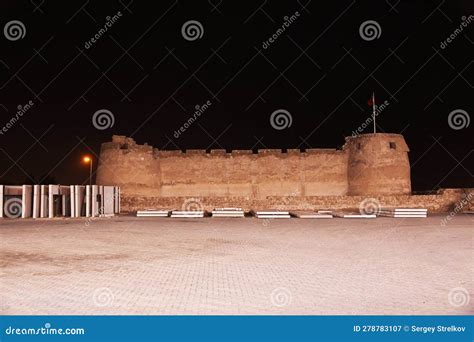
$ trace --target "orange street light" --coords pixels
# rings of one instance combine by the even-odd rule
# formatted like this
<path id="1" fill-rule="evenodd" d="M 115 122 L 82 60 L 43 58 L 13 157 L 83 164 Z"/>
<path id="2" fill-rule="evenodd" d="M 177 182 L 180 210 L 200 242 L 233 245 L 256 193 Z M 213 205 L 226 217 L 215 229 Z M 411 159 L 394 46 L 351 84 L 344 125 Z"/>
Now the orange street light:
<path id="1" fill-rule="evenodd" d="M 89 174 L 90 185 L 92 185 L 92 173 L 93 161 L 91 157 L 89 156 L 85 156 L 84 158 L 83 156 L 83 161 L 90 164 L 90 176 Z"/>

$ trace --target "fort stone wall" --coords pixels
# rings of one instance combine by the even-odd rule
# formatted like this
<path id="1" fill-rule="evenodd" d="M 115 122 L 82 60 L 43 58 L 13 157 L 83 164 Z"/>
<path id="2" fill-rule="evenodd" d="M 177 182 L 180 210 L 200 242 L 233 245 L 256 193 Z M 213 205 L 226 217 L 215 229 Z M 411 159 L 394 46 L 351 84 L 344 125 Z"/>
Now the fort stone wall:
<path id="1" fill-rule="evenodd" d="M 294 196 L 298 197 L 360 195 L 410 194 L 411 190 L 408 148 L 402 136 L 395 134 L 367 134 L 346 138 L 346 142 L 342 149 L 320 149 L 294 150 L 264 149 L 256 151 L 246 150 L 213 150 L 161 151 L 150 146 L 137 144 L 133 139 L 122 136 L 113 136 L 112 141 L 102 144 L 97 175 L 97 185 L 120 185 L 123 195 L 174 197 L 190 196 L 199 197 L 239 197 L 258 200 L 273 196 Z"/>
<path id="2" fill-rule="evenodd" d="M 379 204 L 381 208 L 395 208 L 427 208 L 430 214 L 439 213 L 446 213 L 440 219 L 466 211 L 473 210 L 474 198 L 474 189 L 441 189 L 436 193 L 424 195 L 378 195 L 373 197 L 361 196 L 269 196 L 263 199 L 244 197 L 217 196 L 205 197 L 175 197 L 122 195 L 121 205 L 124 212 L 131 212 L 148 208 L 160 208 L 179 209 L 185 207 L 189 201 L 196 203 L 205 210 L 210 211 L 218 207 L 241 207 L 244 211 L 271 209 L 291 210 L 306 210 L 310 211 L 321 210 L 341 210 L 359 212 L 360 205 L 369 198 Z"/>
<path id="3" fill-rule="evenodd" d="M 155 152 L 152 146 L 144 145 L 137 145 L 133 139 L 117 136 L 113 136 L 112 142 L 107 142 L 102 144 L 96 179 L 96 184 L 107 185 L 119 184 L 128 189 L 133 189 L 136 194 L 152 194 L 156 192 L 152 191 L 148 191 L 159 189 L 161 176 L 159 167 L 156 162 Z"/>
<path id="4" fill-rule="evenodd" d="M 158 152 L 159 158 L 158 163 L 161 170 L 161 196 L 239 196 L 255 198 L 264 198 L 268 196 L 274 196 L 344 194 L 347 190 L 347 155 L 341 151 L 323 151 L 319 150 L 303 152 L 291 150 L 286 152 L 279 150 L 260 150 L 255 155 L 249 150 L 239 150 L 228 153 L 222 150 L 214 150 L 209 153 L 202 151 L 190 150 L 185 153 L 177 152 Z"/>
<path id="5" fill-rule="evenodd" d="M 374 195 L 393 194 L 411 194 L 411 189 L 410 166 L 408 156 L 409 149 L 403 137 L 398 134 L 365 134 L 355 137 L 350 137 L 346 138 L 345 148 L 348 152 L 348 180 L 349 184 L 348 195 L 359 195 L 370 194 Z"/>

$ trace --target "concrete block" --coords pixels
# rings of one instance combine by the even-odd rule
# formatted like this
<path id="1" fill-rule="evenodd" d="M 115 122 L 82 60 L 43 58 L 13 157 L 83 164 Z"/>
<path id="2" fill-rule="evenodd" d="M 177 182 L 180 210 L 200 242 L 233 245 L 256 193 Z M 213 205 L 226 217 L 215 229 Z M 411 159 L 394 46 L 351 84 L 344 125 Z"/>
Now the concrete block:
<path id="1" fill-rule="evenodd" d="M 76 214 L 76 200 L 75 191 L 75 187 L 74 185 L 70 185 L 70 209 L 71 217 L 77 217 Z"/>
<path id="2" fill-rule="evenodd" d="M 33 218 L 39 218 L 40 216 L 40 210 L 41 192 L 40 185 L 34 185 L 33 188 L 33 203 L 32 214 Z"/>
<path id="3" fill-rule="evenodd" d="M 2 185 L 0 185 L 0 218 L 1 218 L 5 217 L 3 215 L 4 197 L 4 186 Z"/>
<path id="4" fill-rule="evenodd" d="M 22 194 L 22 213 L 21 217 L 24 218 L 28 218 L 32 217 L 33 196 L 33 189 L 32 185 L 23 185 Z"/>
<path id="5" fill-rule="evenodd" d="M 115 191 L 113 186 L 104 186 L 103 189 L 103 194 L 104 192 L 103 199 L 103 205 L 104 209 L 103 214 L 107 216 L 112 215 L 113 215 L 115 211 L 114 208 L 115 202 L 114 195 Z"/>

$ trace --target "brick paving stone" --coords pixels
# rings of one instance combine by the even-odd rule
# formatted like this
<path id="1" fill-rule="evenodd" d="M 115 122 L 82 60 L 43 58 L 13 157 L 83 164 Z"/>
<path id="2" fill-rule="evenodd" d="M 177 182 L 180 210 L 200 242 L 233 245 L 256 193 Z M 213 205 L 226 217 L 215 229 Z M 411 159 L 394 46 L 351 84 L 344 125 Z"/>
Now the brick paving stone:
<path id="1" fill-rule="evenodd" d="M 156 315 L 195 314 L 266 314 L 271 315 L 320 314 L 474 314 L 472 265 L 473 241 L 472 217 L 457 214 L 447 226 L 440 226 L 443 216 L 432 216 L 426 219 L 404 219 L 378 218 L 374 220 L 349 220 L 345 219 L 321 220 L 268 220 L 224 218 L 184 219 L 122 217 L 98 219 L 0 220 L 0 314 L 93 314 L 152 314 Z M 457 307 L 449 303 L 448 296 L 451 289 L 465 288 L 471 298 L 467 304 Z"/>

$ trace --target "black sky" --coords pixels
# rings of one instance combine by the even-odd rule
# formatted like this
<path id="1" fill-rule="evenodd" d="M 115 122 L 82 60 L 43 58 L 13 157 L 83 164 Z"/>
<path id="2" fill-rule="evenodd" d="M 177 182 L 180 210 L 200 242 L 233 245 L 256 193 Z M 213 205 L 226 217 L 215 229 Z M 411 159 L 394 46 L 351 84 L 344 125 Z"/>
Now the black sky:
<path id="1" fill-rule="evenodd" d="M 413 190 L 430 190 L 442 187 L 474 187 L 473 123 L 459 130 L 451 129 L 447 117 L 453 110 L 464 110 L 470 118 L 473 114 L 474 67 L 473 62 L 474 20 L 443 49 L 439 46 L 473 13 L 473 1 L 303 1 L 220 1 L 30 1 L 4 1 L 0 2 L 0 105 L 0 129 L 16 115 L 17 107 L 33 101 L 34 105 L 10 128 L 0 136 L 0 183 L 38 181 L 48 176 L 63 184 L 87 182 L 88 170 L 79 160 L 86 153 L 98 154 L 102 142 L 109 141 L 112 134 L 132 135 L 138 143 L 147 143 L 162 149 L 228 149 L 340 147 L 348 135 L 371 115 L 367 101 L 374 89 L 378 102 L 388 101 L 389 105 L 377 118 L 379 132 L 403 133 L 411 149 Z M 172 135 L 192 114 L 196 105 L 202 105 L 209 100 L 213 105 L 178 139 Z M 292 126 L 283 130 L 275 130 L 270 123 L 270 115 L 277 109 L 286 109 L 292 116 Z M 115 121 L 113 127 L 103 130 L 94 128 L 92 117 L 100 108 L 112 111 Z M 27 31 L 23 39 L 7 40 L 2 28 L 13 19 L 22 22 Z M 367 20 L 375 20 L 381 27 L 380 38 L 369 41 L 362 39 L 358 28 Z M 199 21 L 203 28 L 202 38 L 192 41 L 184 39 L 180 28 L 189 20 Z M 296 10 L 301 14 L 266 50 L 262 46 Z M 123 14 L 88 50 L 85 45 L 118 10 Z"/>

